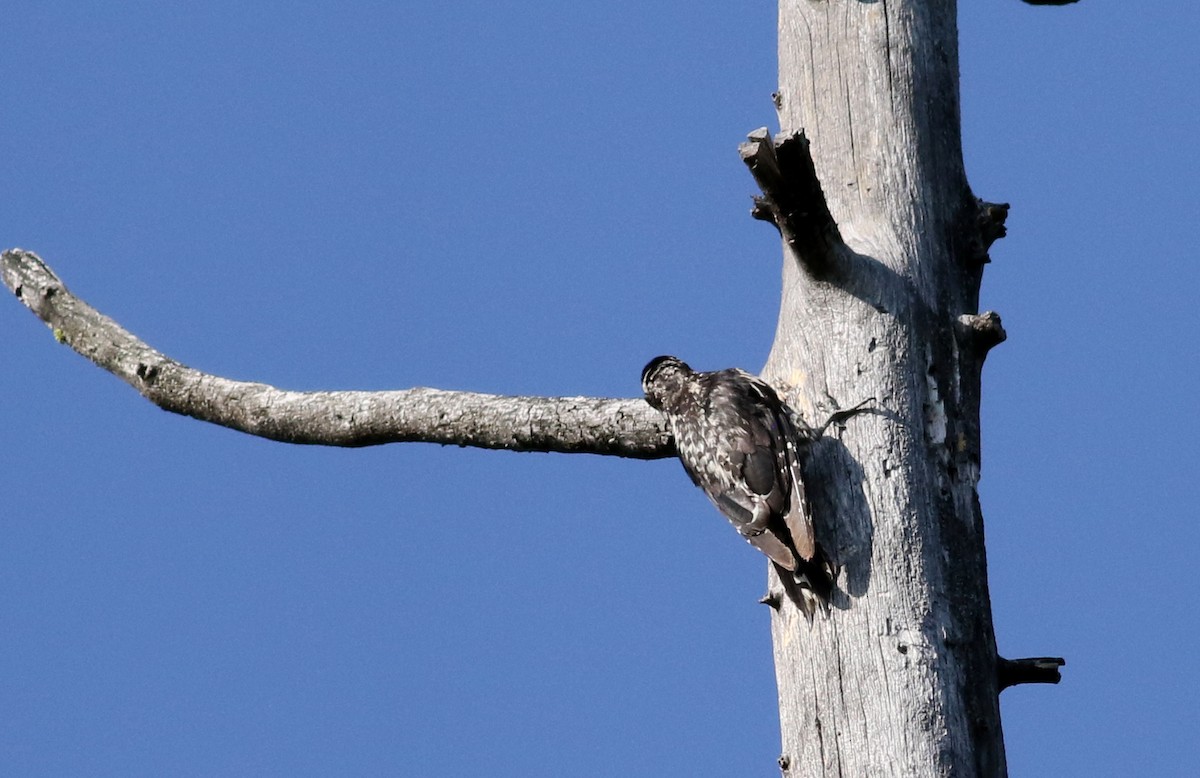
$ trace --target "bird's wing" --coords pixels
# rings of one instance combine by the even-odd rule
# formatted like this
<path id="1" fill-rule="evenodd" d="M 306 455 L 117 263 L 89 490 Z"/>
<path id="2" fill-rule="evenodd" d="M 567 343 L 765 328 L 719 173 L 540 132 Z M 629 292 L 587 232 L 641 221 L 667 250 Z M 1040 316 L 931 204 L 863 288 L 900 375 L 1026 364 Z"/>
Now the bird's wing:
<path id="1" fill-rule="evenodd" d="M 720 475 L 719 482 L 704 490 L 749 543 L 787 570 L 796 570 L 798 562 L 792 548 L 788 528 L 782 517 L 789 511 L 790 474 L 782 468 L 786 430 L 779 425 L 779 401 L 769 386 L 741 371 L 725 371 L 715 375 L 705 420 L 720 432 L 716 466 Z"/>
<path id="2" fill-rule="evenodd" d="M 797 447 L 799 438 L 789 411 L 772 387 L 756 377 L 746 375 L 751 387 L 759 399 L 751 416 L 761 428 L 769 433 L 771 465 L 774 480 L 773 489 L 781 503 L 775 510 L 786 526 L 796 553 L 805 561 L 812 561 L 817 553 L 811 506 L 806 496 Z M 764 449 L 761 456 L 765 461 L 767 453 Z"/>
<path id="3" fill-rule="evenodd" d="M 785 519 L 798 554 L 806 560 L 811 561 L 816 557 L 817 553 L 811 504 L 807 499 L 797 444 L 797 438 L 785 407 L 780 413 L 780 422 L 786 431 L 783 471 L 790 480 L 790 503 Z"/>
<path id="4" fill-rule="evenodd" d="M 798 445 L 803 445 L 788 408 L 768 384 L 745 372 L 735 370 L 716 372 L 706 411 L 701 415 L 712 450 L 716 450 L 720 483 L 700 483 L 713 501 L 747 540 L 795 578 L 780 576 L 789 596 L 811 621 L 818 606 L 827 607 L 836 573 L 816 542 L 810 505 L 806 497 Z"/>

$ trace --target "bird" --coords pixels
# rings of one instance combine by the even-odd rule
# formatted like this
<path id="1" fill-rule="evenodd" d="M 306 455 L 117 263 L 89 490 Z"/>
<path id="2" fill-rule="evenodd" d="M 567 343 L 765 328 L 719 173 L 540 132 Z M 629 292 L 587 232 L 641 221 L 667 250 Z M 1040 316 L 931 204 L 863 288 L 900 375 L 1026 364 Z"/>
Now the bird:
<path id="1" fill-rule="evenodd" d="M 677 357 L 666 355 L 653 358 L 642 371 L 642 386 L 647 402 L 663 414 L 685 471 L 748 543 L 766 555 L 777 569 L 789 597 L 811 622 L 818 607 L 826 611 L 837 573 L 816 538 L 801 468 L 800 449 L 821 436 L 793 413 L 768 383 L 736 367 L 712 372 L 696 372 Z"/>

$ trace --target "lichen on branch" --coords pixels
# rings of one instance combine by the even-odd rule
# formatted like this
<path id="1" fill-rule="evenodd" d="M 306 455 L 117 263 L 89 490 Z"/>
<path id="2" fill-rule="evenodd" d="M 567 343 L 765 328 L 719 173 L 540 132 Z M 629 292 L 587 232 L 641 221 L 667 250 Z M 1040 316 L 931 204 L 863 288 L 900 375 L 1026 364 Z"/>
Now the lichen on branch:
<path id="1" fill-rule="evenodd" d="M 234 380 L 193 369 L 159 352 L 74 295 L 36 254 L 14 248 L 0 257 L 0 275 L 5 285 L 53 331 L 55 339 L 128 383 L 151 402 L 163 409 L 265 438 L 299 444 L 357 447 L 395 442 L 424 442 L 507 450 L 599 454 L 644 459 L 674 456 L 674 444 L 659 415 L 640 398 L 526 397 L 419 388 L 390 391 L 290 391 L 259 383 Z"/>

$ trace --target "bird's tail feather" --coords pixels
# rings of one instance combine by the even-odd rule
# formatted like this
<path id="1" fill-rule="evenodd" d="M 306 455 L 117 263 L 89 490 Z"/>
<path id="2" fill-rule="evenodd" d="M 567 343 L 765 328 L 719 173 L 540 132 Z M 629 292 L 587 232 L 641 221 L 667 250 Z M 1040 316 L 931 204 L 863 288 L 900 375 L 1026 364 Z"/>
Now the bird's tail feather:
<path id="1" fill-rule="evenodd" d="M 788 598 L 800 609 L 811 624 L 818 607 L 827 614 L 836 576 L 835 569 L 818 546 L 814 558 L 810 560 L 798 559 L 798 565 L 795 571 L 790 571 L 776 564 L 778 574 Z"/>

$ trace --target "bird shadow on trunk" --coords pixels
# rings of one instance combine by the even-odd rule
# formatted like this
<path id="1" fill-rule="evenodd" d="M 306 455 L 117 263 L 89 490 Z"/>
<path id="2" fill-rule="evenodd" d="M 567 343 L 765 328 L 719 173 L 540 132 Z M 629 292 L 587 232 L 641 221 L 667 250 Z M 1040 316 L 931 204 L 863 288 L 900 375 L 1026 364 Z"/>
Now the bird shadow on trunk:
<path id="1" fill-rule="evenodd" d="M 822 541 L 825 552 L 839 573 L 830 602 L 831 606 L 844 610 L 850 608 L 850 599 L 864 595 L 869 590 L 874 538 L 874 523 L 863 485 L 866 479 L 864 470 L 841 441 L 833 437 L 823 437 L 814 444 L 803 465 L 809 498 L 812 504 L 816 534 Z M 867 410 L 863 413 L 876 413 L 880 411 Z"/>

